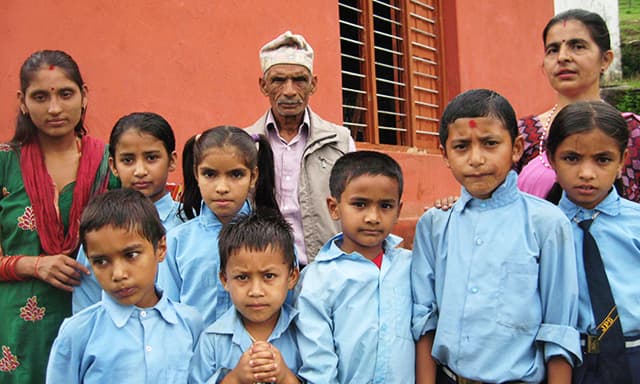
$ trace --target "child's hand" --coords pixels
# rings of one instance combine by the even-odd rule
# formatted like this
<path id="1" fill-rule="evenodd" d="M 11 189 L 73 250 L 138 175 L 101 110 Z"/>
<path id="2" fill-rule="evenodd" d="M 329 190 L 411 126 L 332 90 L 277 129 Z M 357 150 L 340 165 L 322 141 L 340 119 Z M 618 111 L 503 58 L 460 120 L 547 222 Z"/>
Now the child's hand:
<path id="1" fill-rule="evenodd" d="M 254 343 L 251 349 L 251 364 L 254 370 L 254 382 L 296 383 L 298 383 L 297 379 L 287 366 L 279 350 L 271 344 L 263 341 L 259 341 Z"/>
<path id="2" fill-rule="evenodd" d="M 252 347 L 242 354 L 240 359 L 234 369 L 226 376 L 224 378 L 221 383 L 224 384 L 252 384 L 256 382 L 253 369 L 251 365 Z"/>
<path id="3" fill-rule="evenodd" d="M 449 210 L 457 200 L 459 196 L 450 196 L 439 199 L 435 199 L 433 207 L 425 207 L 424 209 L 425 211 L 429 209 L 430 208 L 434 208 L 439 209 L 445 211 Z"/>

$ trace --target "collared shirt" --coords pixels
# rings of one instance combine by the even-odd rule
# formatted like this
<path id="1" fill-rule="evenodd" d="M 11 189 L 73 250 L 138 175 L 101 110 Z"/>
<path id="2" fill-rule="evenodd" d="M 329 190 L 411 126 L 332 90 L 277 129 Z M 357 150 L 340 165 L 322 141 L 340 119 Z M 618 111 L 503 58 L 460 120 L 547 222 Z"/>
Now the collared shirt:
<path id="1" fill-rule="evenodd" d="M 236 367 L 243 353 L 249 349 L 253 343 L 250 336 L 243 325 L 241 317 L 234 307 L 230 309 L 213 324 L 207 327 L 201 336 L 195 350 L 191 365 L 189 383 L 218 383 L 232 370 Z M 296 375 L 302 362 L 295 341 L 295 325 L 292 323 L 298 312 L 285 303 L 281 309 L 279 318 L 272 332 L 267 341 L 278 349 L 287 366 Z"/>
<path id="2" fill-rule="evenodd" d="M 80 312 L 83 309 L 100 301 L 102 290 L 93 273 L 90 275 L 81 274 L 81 285 L 74 287 L 72 295 L 72 310 L 73 314 Z M 161 199 L 157 200 L 154 204 L 158 212 L 161 221 L 164 227 L 167 232 L 178 225 L 184 223 L 178 214 L 179 203 L 173 200 L 170 193 L 166 193 Z M 81 245 L 76 260 L 87 268 L 92 271 L 91 265 Z"/>
<path id="3" fill-rule="evenodd" d="M 412 306 L 410 273 L 411 251 L 395 247 L 403 240 L 390 234 L 384 242 L 384 255 L 380 269 L 372 262 L 357 252 L 346 254 L 339 247 L 344 236 L 340 233 L 325 244 L 314 261 L 304 269 L 296 290 L 295 305 L 299 312 L 296 322 L 298 330 L 298 345 L 303 363 L 298 375 L 309 383 L 411 383 L 415 381 L 415 347 L 411 332 L 411 314 Z"/>
<path id="4" fill-rule="evenodd" d="M 301 264 L 307 264 L 306 250 L 302 226 L 302 216 L 298 196 L 298 189 L 302 159 L 307 142 L 309 131 L 309 113 L 305 110 L 303 121 L 299 128 L 298 133 L 293 139 L 287 142 L 280 135 L 274 117 L 271 111 L 267 114 L 266 127 L 267 137 L 274 155 L 274 164 L 276 180 L 276 196 L 280 210 L 285 218 L 292 226 L 295 242 L 298 252 L 298 259 Z"/>
<path id="5" fill-rule="evenodd" d="M 190 305 L 200 312 L 206 325 L 212 324 L 218 318 L 231 306 L 230 298 L 219 279 L 219 263 L 218 236 L 223 225 L 203 201 L 200 215 L 193 219 L 174 228 L 167 236 L 167 249 L 165 261 L 159 264 L 158 284 L 171 299 Z M 245 202 L 238 215 L 250 213 L 251 209 L 249 203 Z"/>
<path id="6" fill-rule="evenodd" d="M 199 336 L 203 328 L 201 317 L 196 311 L 186 305 L 172 302 L 164 294 L 154 307 L 144 308 L 122 305 L 105 293 L 102 297 L 102 301 L 67 319 L 63 323 L 53 344 L 47 368 L 47 383 L 63 383 L 67 384 L 82 383 L 103 383 L 134 384 L 183 383 L 187 381 L 189 363 Z"/>
<path id="7" fill-rule="evenodd" d="M 607 276 L 617 308 L 624 335 L 630 337 L 640 336 L 640 286 L 637 282 L 637 275 L 640 270 L 640 204 L 621 198 L 613 187 L 609 195 L 593 209 L 585 209 L 571 202 L 564 193 L 558 207 L 572 220 L 577 257 L 580 300 L 578 322 L 578 330 L 582 333 L 596 334 L 596 329 L 584 266 L 583 255 L 583 231 L 576 222 L 592 218 L 596 212 L 600 212 L 591 225 L 590 232 L 596 241 L 601 255 Z"/>
<path id="8" fill-rule="evenodd" d="M 432 208 L 422 216 L 417 225 L 413 250 L 414 256 L 411 276 L 414 289 L 413 331 L 416 340 L 427 332 L 436 330 L 431 356 L 463 377 L 486 382 L 524 381 L 541 382 L 545 375 L 545 361 L 556 355 L 562 356 L 571 363 L 581 358 L 579 335 L 576 329 L 578 310 L 578 290 L 575 254 L 571 225 L 558 208 L 543 200 L 519 191 L 516 185 L 517 175 L 512 170 L 504 181 L 487 200 L 473 198 L 463 187 L 459 201 L 447 212 Z"/>

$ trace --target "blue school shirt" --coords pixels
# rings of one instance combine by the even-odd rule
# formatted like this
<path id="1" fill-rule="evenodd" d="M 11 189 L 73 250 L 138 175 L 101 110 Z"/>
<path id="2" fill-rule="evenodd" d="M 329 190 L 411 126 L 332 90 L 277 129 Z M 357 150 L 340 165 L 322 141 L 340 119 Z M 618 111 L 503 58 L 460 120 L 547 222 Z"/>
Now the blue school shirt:
<path id="1" fill-rule="evenodd" d="M 72 310 L 73 314 L 80 312 L 83 309 L 100 301 L 102 290 L 93 273 L 89 276 L 82 274 L 81 279 L 81 285 L 74 287 L 72 295 Z M 164 227 L 167 232 L 183 222 L 178 214 L 179 210 L 179 203 L 173 200 L 170 193 L 166 193 L 163 197 L 154 203 L 159 215 L 161 221 Z M 82 247 L 80 247 L 76 260 L 91 271 L 92 268 Z"/>
<path id="2" fill-rule="evenodd" d="M 577 271 L 571 224 L 557 207 L 541 199 L 519 191 L 516 185 L 517 175 L 511 170 L 505 180 L 487 200 L 475 199 L 463 188 L 459 199 L 449 211 L 431 209 L 422 216 L 417 223 L 413 252 L 412 276 L 414 291 L 413 333 L 416 339 L 435 329 L 432 355 L 439 363 L 444 364 L 463 377 L 484 382 L 514 381 L 539 382 L 545 377 L 545 362 L 552 356 L 563 356 L 569 363 L 582 358 L 577 329 L 578 294 Z"/>
<path id="3" fill-rule="evenodd" d="M 232 306 L 229 295 L 222 285 L 219 279 L 219 263 L 218 236 L 223 225 L 211 210 L 202 202 L 200 215 L 193 219 L 174 228 L 167 236 L 167 251 L 165 261 L 159 264 L 158 284 L 171 299 L 190 305 L 200 312 L 206 326 L 212 324 Z M 251 212 L 250 204 L 246 201 L 237 215 L 245 215 Z"/>
<path id="4" fill-rule="evenodd" d="M 187 382 L 189 363 L 203 327 L 201 316 L 193 309 L 185 305 L 173 302 L 164 294 L 154 307 L 148 308 L 121 305 L 107 294 L 103 293 L 101 302 L 91 306 L 68 319 L 64 320 L 50 352 L 46 378 L 46 383 L 85 384 L 97 383 L 137 384 L 182 383 Z"/>
<path id="5" fill-rule="evenodd" d="M 200 337 L 191 363 L 189 383 L 219 383 L 231 371 L 235 368 L 243 353 L 250 348 L 253 343 L 242 322 L 240 315 L 233 306 L 213 324 L 207 327 Z M 297 315 L 297 311 L 285 303 L 281 309 L 280 315 L 275 327 L 267 341 L 279 350 L 287 366 L 296 375 L 302 362 L 295 341 L 295 326 L 292 322 Z"/>
<path id="6" fill-rule="evenodd" d="M 380 270 L 373 262 L 356 252 L 346 254 L 339 248 L 344 235 L 340 233 L 327 242 L 319 252 L 314 262 L 303 269 L 296 291 L 295 305 L 299 313 L 296 322 L 298 333 L 298 345 L 303 363 L 298 375 L 310 383 L 413 383 L 415 379 L 415 347 L 411 332 L 411 315 L 412 307 L 410 275 L 411 251 L 397 247 L 403 239 L 390 234 L 384 241 L 384 254 Z"/>
<path id="7" fill-rule="evenodd" d="M 589 210 L 576 205 L 563 193 L 559 206 L 571 221 L 572 220 L 577 257 L 579 290 L 580 300 L 578 322 L 578 329 L 581 333 L 596 334 L 596 326 L 593 315 L 583 260 L 583 231 L 576 222 L 592 218 L 595 213 L 600 212 L 589 229 L 598 245 L 617 308 L 624 335 L 628 337 L 635 337 L 640 336 L 640 285 L 637 281 L 640 268 L 640 204 L 621 198 L 614 187 L 609 195 L 593 209 Z"/>

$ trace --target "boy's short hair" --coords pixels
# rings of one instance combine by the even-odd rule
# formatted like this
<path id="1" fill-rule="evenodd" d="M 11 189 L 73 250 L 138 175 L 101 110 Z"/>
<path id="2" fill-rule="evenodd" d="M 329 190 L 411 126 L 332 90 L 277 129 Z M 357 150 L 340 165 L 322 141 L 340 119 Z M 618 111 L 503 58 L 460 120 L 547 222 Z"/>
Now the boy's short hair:
<path id="1" fill-rule="evenodd" d="M 398 183 L 398 200 L 400 200 L 403 192 L 403 177 L 400 165 L 392 158 L 384 153 L 373 151 L 354 151 L 346 154 L 339 158 L 334 165 L 331 171 L 330 180 L 330 190 L 331 196 L 340 201 L 341 196 L 349 182 L 355 178 L 364 175 L 369 175 L 373 176 L 380 175 L 386 176 L 396 180 Z"/>
<path id="2" fill-rule="evenodd" d="M 246 249 L 250 251 L 263 251 L 269 248 L 282 251 L 285 262 L 292 271 L 296 267 L 297 261 L 294 246 L 294 239 L 291 226 L 285 219 L 280 212 L 269 208 L 259 208 L 248 215 L 242 215 L 222 228 L 219 235 L 218 242 L 220 261 L 220 271 L 224 274 L 229 257 L 242 249 Z"/>
<path id="3" fill-rule="evenodd" d="M 88 232 L 96 231 L 107 226 L 136 232 L 151 243 L 155 249 L 165 234 L 165 230 L 154 204 L 139 191 L 125 188 L 105 192 L 92 198 L 82 213 L 79 229 L 79 234 L 82 245 L 86 250 L 86 236 Z"/>
<path id="4" fill-rule="evenodd" d="M 492 90 L 486 89 L 473 89 L 460 94 L 450 101 L 442 115 L 440 122 L 439 132 L 440 142 L 442 147 L 446 148 L 446 142 L 448 138 L 449 129 L 449 125 L 453 123 L 460 118 L 470 118 L 489 117 L 497 119 L 501 121 L 509 132 L 513 144 L 518 134 L 518 130 L 517 121 L 514 110 L 506 98 Z"/>

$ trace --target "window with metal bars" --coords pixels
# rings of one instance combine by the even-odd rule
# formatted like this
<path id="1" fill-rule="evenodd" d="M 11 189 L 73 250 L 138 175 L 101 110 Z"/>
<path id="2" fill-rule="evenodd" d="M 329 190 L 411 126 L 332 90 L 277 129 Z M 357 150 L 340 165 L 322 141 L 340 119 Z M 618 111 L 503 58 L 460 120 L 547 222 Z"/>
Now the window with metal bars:
<path id="1" fill-rule="evenodd" d="M 356 140 L 376 144 L 387 144 L 427 148 L 437 148 L 438 142 L 437 134 L 441 100 L 441 73 L 440 26 L 438 20 L 438 0 L 339 0 L 340 33 L 341 47 L 343 111 L 344 126 L 350 128 Z"/>

